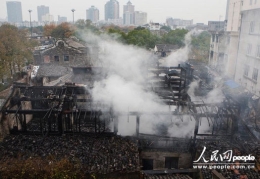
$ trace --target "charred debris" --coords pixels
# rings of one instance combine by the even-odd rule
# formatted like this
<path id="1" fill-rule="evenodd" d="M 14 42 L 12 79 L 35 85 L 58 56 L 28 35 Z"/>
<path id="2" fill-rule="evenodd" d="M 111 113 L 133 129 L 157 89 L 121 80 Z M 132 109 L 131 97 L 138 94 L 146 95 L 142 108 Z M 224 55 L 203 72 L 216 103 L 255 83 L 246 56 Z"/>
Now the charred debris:
<path id="1" fill-rule="evenodd" d="M 253 154 L 257 157 L 255 163 L 259 166 L 259 147 L 260 121 L 258 117 L 259 106 L 256 100 L 231 80 L 223 79 L 217 83 L 214 79 L 214 74 L 210 69 L 195 62 L 181 64 L 175 67 L 166 67 L 156 63 L 152 64 L 147 71 L 147 78 L 146 89 L 155 93 L 159 96 L 161 102 L 169 107 L 169 112 L 163 112 L 151 111 L 149 115 L 156 115 L 167 118 L 173 123 L 176 119 L 183 122 L 187 117 L 194 126 L 192 137 L 181 138 L 177 136 L 169 136 L 166 124 L 156 126 L 157 135 L 140 133 L 140 122 L 144 114 L 139 111 L 129 111 L 122 115 L 134 117 L 136 125 L 135 129 L 136 133 L 134 136 L 124 137 L 117 136 L 119 126 L 118 121 L 122 113 L 118 114 L 111 104 L 106 104 L 94 101 L 91 94 L 92 85 L 94 80 L 98 80 L 106 76 L 105 69 L 97 67 L 74 68 L 72 78 L 83 73 L 87 76 L 88 86 L 79 86 L 74 83 L 66 83 L 61 86 L 29 86 L 28 84 L 14 83 L 11 93 L 1 109 L 1 133 L 5 138 L 1 144 L 1 152 L 7 154 L 0 159 L 10 156 L 15 157 L 15 152 L 10 152 L 18 142 L 19 149 L 13 149 L 16 151 L 22 148 L 25 158 L 31 155 L 44 156 L 48 153 L 54 154 L 62 149 L 52 150 L 54 143 L 66 150 L 56 155 L 60 157 L 67 155 L 72 159 L 80 156 L 83 151 L 89 151 L 88 155 L 80 157 L 82 163 L 88 165 L 88 171 L 106 173 L 117 171 L 137 171 L 142 170 L 145 178 L 163 174 L 167 171 L 167 175 L 174 177 L 179 173 L 188 178 L 196 176 L 199 171 L 192 169 L 192 163 L 205 146 L 212 150 L 219 150 L 223 152 L 230 149 L 238 151 L 242 154 Z M 217 86 L 220 87 L 220 82 L 224 98 L 220 103 L 209 103 L 203 100 L 205 96 Z M 188 93 L 191 83 L 195 81 L 199 82 L 194 94 L 199 100 L 194 101 Z M 215 174 L 208 170 L 200 172 L 202 178 L 209 178 Z M 259 172 L 249 170 L 247 175 L 259 177 Z M 226 171 L 221 174 L 226 177 L 235 175 Z M 124 152 L 120 151 L 120 146 L 129 146 Z M 207 126 L 207 130 L 201 129 Z M 95 147 L 95 141 L 99 144 Z M 96 148 L 103 148 L 97 151 Z M 94 155 L 97 159 L 91 158 Z M 104 166 L 99 164 L 104 162 Z M 213 171 L 220 173 L 222 171 Z M 115 153 L 117 157 L 113 157 Z"/>

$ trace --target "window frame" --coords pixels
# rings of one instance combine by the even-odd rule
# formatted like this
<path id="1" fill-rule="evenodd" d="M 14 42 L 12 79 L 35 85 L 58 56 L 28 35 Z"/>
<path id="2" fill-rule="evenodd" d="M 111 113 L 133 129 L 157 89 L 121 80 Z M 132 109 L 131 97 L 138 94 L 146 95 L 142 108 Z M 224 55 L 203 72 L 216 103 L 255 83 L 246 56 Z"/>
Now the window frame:
<path id="1" fill-rule="evenodd" d="M 69 55 L 64 55 L 63 58 L 64 58 L 64 62 L 69 62 L 70 60 Z"/>
<path id="2" fill-rule="evenodd" d="M 255 68 L 254 67 L 252 75 L 252 79 L 255 81 L 257 81 L 258 77 L 258 70 L 259 69 Z"/>
<path id="3" fill-rule="evenodd" d="M 249 65 L 245 65 L 244 67 L 244 71 L 243 75 L 247 77 L 248 77 L 250 68 Z"/>
<path id="4" fill-rule="evenodd" d="M 60 59 L 59 55 L 54 55 L 54 62 L 59 62 L 60 60 Z"/>

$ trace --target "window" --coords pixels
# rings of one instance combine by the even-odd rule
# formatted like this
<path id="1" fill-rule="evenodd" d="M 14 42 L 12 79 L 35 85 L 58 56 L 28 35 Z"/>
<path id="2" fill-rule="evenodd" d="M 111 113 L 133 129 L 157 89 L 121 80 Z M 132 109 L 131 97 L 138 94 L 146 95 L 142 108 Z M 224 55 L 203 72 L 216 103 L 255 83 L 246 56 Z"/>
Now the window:
<path id="1" fill-rule="evenodd" d="M 68 55 L 64 55 L 64 61 L 69 61 L 69 56 Z"/>
<path id="2" fill-rule="evenodd" d="M 46 55 L 44 57 L 44 63 L 50 63 L 50 56 Z"/>
<path id="3" fill-rule="evenodd" d="M 258 75 L 258 69 L 254 68 L 253 71 L 252 79 L 256 81 L 257 81 Z"/>
<path id="4" fill-rule="evenodd" d="M 247 47 L 247 55 L 251 55 L 252 49 L 252 44 L 248 44 Z"/>
<path id="5" fill-rule="evenodd" d="M 230 44 L 230 36 L 228 36 L 227 39 L 227 44 Z"/>
<path id="6" fill-rule="evenodd" d="M 257 48 L 257 52 L 256 56 L 260 58 L 260 45 L 258 45 Z"/>
<path id="7" fill-rule="evenodd" d="M 212 42 L 215 42 L 215 34 L 213 34 L 212 37 Z"/>
<path id="8" fill-rule="evenodd" d="M 142 162 L 143 166 L 142 170 L 153 170 L 153 159 L 142 159 Z"/>
<path id="9" fill-rule="evenodd" d="M 165 168 L 170 169 L 178 169 L 178 162 L 179 158 L 177 157 L 165 157 Z"/>
<path id="10" fill-rule="evenodd" d="M 255 0 L 255 4 L 257 4 L 257 0 Z"/>
<path id="11" fill-rule="evenodd" d="M 248 76 L 249 70 L 249 66 L 247 65 L 245 65 L 244 70 L 244 76 Z"/>
<path id="12" fill-rule="evenodd" d="M 219 42 L 219 38 L 217 34 L 216 36 L 216 42 L 218 43 Z"/>
<path id="13" fill-rule="evenodd" d="M 255 24 L 254 21 L 251 21 L 250 24 L 250 33 L 253 33 L 254 32 L 254 28 Z"/>
<path id="14" fill-rule="evenodd" d="M 59 56 L 54 56 L 54 60 L 55 62 L 59 62 Z"/>
<path id="15" fill-rule="evenodd" d="M 214 53 L 214 51 L 211 51 L 210 54 L 210 59 L 213 59 Z"/>
<path id="16" fill-rule="evenodd" d="M 250 0 L 250 5 L 252 5 L 253 0 Z"/>

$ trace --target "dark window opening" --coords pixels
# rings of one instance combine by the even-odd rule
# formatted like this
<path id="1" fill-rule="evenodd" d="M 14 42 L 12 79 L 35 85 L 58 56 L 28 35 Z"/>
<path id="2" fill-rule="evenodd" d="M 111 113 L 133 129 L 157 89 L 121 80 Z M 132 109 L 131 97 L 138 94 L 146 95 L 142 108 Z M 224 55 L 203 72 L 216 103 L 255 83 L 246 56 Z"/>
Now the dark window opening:
<path id="1" fill-rule="evenodd" d="M 212 42 L 215 42 L 215 35 L 213 33 L 212 38 Z"/>
<path id="2" fill-rule="evenodd" d="M 178 167 L 178 162 L 179 158 L 177 157 L 165 157 L 165 168 L 170 169 L 177 169 Z"/>
<path id="3" fill-rule="evenodd" d="M 254 68 L 252 78 L 253 80 L 257 81 L 258 75 L 258 69 Z"/>
<path id="4" fill-rule="evenodd" d="M 161 53 L 161 57 L 166 57 L 166 52 L 162 51 Z"/>
<path id="5" fill-rule="evenodd" d="M 153 170 L 153 159 L 143 159 L 142 162 L 143 165 L 142 170 Z"/>
<path id="6" fill-rule="evenodd" d="M 69 61 L 69 56 L 68 55 L 64 55 L 64 61 Z"/>
<path id="7" fill-rule="evenodd" d="M 54 56 L 54 60 L 55 62 L 59 62 L 59 56 Z"/>
<path id="8" fill-rule="evenodd" d="M 210 57 L 212 60 L 214 53 L 212 50 L 210 53 Z"/>
<path id="9" fill-rule="evenodd" d="M 247 65 L 245 65 L 244 70 L 244 76 L 248 76 L 249 72 L 249 66 Z"/>

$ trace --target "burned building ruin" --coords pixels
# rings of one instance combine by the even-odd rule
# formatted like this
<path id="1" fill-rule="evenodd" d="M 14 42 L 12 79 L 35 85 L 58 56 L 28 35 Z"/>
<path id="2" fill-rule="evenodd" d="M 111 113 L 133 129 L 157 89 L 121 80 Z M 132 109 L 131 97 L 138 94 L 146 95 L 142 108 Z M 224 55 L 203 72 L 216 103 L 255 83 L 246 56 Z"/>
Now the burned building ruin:
<path id="1" fill-rule="evenodd" d="M 259 165 L 259 139 L 251 129 L 244 117 L 246 111 L 243 105 L 246 99 L 244 93 L 238 98 L 232 90 L 226 88 L 224 101 L 217 103 L 208 103 L 202 99 L 193 101 L 188 93 L 188 88 L 194 80 L 194 67 L 187 62 L 175 67 L 163 67 L 158 64 L 149 66 L 147 82 L 144 89 L 151 91 L 157 95 L 161 103 L 168 107 L 169 111 L 152 111 L 148 112 L 136 111 L 131 111 L 119 113 L 114 109 L 113 105 L 94 101 L 91 93 L 92 85 L 79 86 L 72 82 L 61 86 L 32 86 L 17 83 L 13 85 L 11 94 L 1 110 L 1 129 L 2 135 L 15 135 L 18 141 L 26 135 L 44 137 L 53 135 L 57 143 L 59 135 L 63 141 L 64 135 L 73 136 L 69 140 L 73 139 L 80 147 L 82 142 L 92 151 L 91 147 L 96 148 L 81 139 L 81 136 L 102 136 L 100 144 L 110 146 L 109 141 L 117 141 L 114 148 L 120 151 L 120 144 L 130 146 L 129 150 L 114 160 L 110 157 L 106 158 L 104 155 L 109 155 L 104 147 L 104 154 L 94 154 L 100 157 L 100 163 L 107 162 L 114 167 L 97 165 L 89 161 L 85 162 L 90 172 L 101 172 L 106 173 L 123 170 L 132 171 L 141 171 L 144 178 L 151 178 L 158 175 L 163 176 L 194 178 L 199 175 L 205 179 L 221 175 L 228 178 L 230 171 L 222 172 L 218 170 L 199 170 L 193 168 L 193 163 L 198 157 L 204 146 L 223 152 L 231 149 L 242 154 L 253 154 L 256 158 L 255 163 Z M 127 141 L 133 141 L 126 144 L 118 134 L 119 129 L 118 122 L 122 117 L 135 121 L 135 135 L 127 137 Z M 141 131 L 140 124 L 144 115 L 149 116 L 156 116 L 157 120 L 168 119 L 168 123 L 155 126 L 156 134 L 146 134 Z M 192 125 L 192 136 L 187 137 L 169 136 L 168 127 L 172 125 L 177 126 L 187 121 Z M 74 67 L 74 74 L 88 74 L 88 79 L 94 78 L 97 67 Z M 259 177 L 259 172 L 249 170 L 244 172 L 249 176 Z M 23 151 L 32 150 L 39 139 L 31 137 L 32 147 Z M 99 78 L 106 77 L 105 68 L 98 68 L 105 73 L 99 73 Z M 85 156 L 81 160 L 83 164 L 89 156 Z M 199 86 L 199 90 L 204 90 L 203 86 L 204 82 Z M 254 114 L 257 127 L 259 122 Z M 78 152 L 74 152 L 72 156 L 78 156 Z M 8 139 L 7 143 L 12 143 L 12 139 Z M 207 130 L 202 127 L 207 125 Z"/>

